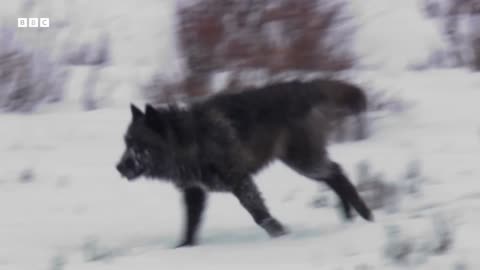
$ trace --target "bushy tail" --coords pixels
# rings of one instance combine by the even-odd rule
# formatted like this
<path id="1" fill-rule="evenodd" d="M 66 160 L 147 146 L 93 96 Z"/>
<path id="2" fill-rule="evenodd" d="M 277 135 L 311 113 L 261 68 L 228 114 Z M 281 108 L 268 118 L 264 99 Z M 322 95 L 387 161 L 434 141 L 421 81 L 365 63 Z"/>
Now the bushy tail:
<path id="1" fill-rule="evenodd" d="M 368 137 L 367 123 L 364 112 L 367 108 L 367 98 L 365 92 L 359 87 L 346 82 L 335 80 L 318 80 L 314 82 L 316 91 L 322 95 L 325 100 L 322 104 L 324 105 L 324 109 L 322 110 L 325 114 L 327 122 L 330 126 L 329 133 L 332 137 L 331 138 L 337 141 L 352 140 L 360 140 Z M 346 117 L 349 116 L 354 116 L 348 120 Z"/>
<path id="2" fill-rule="evenodd" d="M 361 113 L 365 111 L 367 107 L 367 98 L 364 91 L 359 87 L 355 85 L 342 81 L 336 80 L 317 80 L 313 82 L 315 85 L 317 90 L 324 94 L 327 100 L 328 108 L 331 109 L 335 116 L 340 117 L 344 117 L 350 115 L 356 115 Z"/>

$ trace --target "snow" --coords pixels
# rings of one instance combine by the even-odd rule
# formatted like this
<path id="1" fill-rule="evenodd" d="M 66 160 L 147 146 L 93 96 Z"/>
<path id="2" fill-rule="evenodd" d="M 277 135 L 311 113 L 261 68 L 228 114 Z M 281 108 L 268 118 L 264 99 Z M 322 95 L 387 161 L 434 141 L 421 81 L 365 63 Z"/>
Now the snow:
<path id="1" fill-rule="evenodd" d="M 175 25 L 175 0 L 158 1 L 154 0 L 125 0 L 120 2 L 102 1 L 93 4 L 87 1 L 43 0 L 22 1 L 14 0 L 2 4 L 0 11 L 0 27 L 8 26 L 16 31 L 16 38 L 22 40 L 27 47 L 34 47 L 38 49 L 47 49 L 56 60 L 63 59 L 68 54 L 84 47 L 95 47 L 102 38 L 108 38 L 112 45 L 110 53 L 111 58 L 107 66 L 96 67 L 86 66 L 69 66 L 69 81 L 66 86 L 66 101 L 54 110 L 80 111 L 84 109 L 83 105 L 85 93 L 84 86 L 89 83 L 89 72 L 101 72 L 92 90 L 94 96 L 100 97 L 101 106 L 123 106 L 128 101 L 141 99 L 138 88 L 149 80 L 153 72 L 177 77 L 182 71 L 182 62 L 176 49 L 176 41 L 174 37 Z M 51 27 L 38 32 L 28 28 L 16 28 L 17 17 L 45 17 L 50 18 Z M 105 101 L 105 92 L 109 93 Z"/>
<path id="2" fill-rule="evenodd" d="M 355 169 L 360 160 L 368 160 L 373 170 L 384 174 L 385 181 L 401 182 L 411 159 L 420 159 L 424 181 L 420 195 L 402 194 L 400 210 L 391 214 L 382 209 L 375 210 L 376 220 L 373 224 L 357 219 L 352 223 L 344 223 L 336 206 L 336 199 L 330 191 L 320 190 L 316 184 L 297 175 L 279 163 L 275 163 L 255 178 L 273 214 L 289 227 L 291 234 L 279 239 L 269 239 L 230 194 L 212 194 L 201 235 L 201 245 L 194 248 L 172 249 L 181 234 L 182 212 L 179 194 L 167 183 L 142 180 L 131 184 L 120 177 L 113 167 L 122 152 L 122 134 L 130 118 L 128 109 L 105 109 L 87 112 L 46 113 L 28 116 L 11 114 L 1 115 L 0 167 L 0 240 L 0 269 L 183 269 L 193 265 L 200 269 L 280 268 L 315 269 L 356 269 L 362 265 L 380 269 L 399 269 L 383 255 L 387 240 L 385 229 L 391 225 L 397 226 L 415 246 L 433 245 L 435 238 L 430 218 L 439 213 L 448 216 L 454 231 L 454 245 L 443 255 L 422 255 L 421 269 L 452 269 L 454 264 L 466 264 L 474 269 L 480 262 L 475 255 L 480 243 L 474 236 L 479 225 L 480 195 L 478 157 L 480 153 L 478 110 L 476 103 L 480 98 L 478 74 L 459 70 L 396 73 L 395 79 L 385 75 L 377 76 L 372 82 L 372 74 L 359 74 L 373 85 L 392 86 L 402 97 L 416 104 L 406 112 L 376 121 L 374 136 L 365 141 L 332 145 L 330 151 L 333 158 L 341 163 L 354 181 L 358 182 Z M 328 194 L 330 202 L 324 208 L 312 208 L 311 203 L 318 194 Z"/>
<path id="3" fill-rule="evenodd" d="M 358 30 L 355 38 L 355 50 L 360 57 L 359 61 L 361 66 L 367 68 L 378 68 L 396 70 L 401 70 L 414 67 L 428 65 L 434 53 L 443 52 L 446 50 L 446 40 L 442 35 L 439 27 L 434 20 L 426 19 L 420 8 L 420 1 L 416 0 L 395 1 L 369 0 L 367 5 L 365 2 L 353 2 L 351 8 L 355 15 L 355 21 L 358 26 Z"/>
<path id="4" fill-rule="evenodd" d="M 348 76 L 368 90 L 386 91 L 409 104 L 404 112 L 383 112 L 373 123 L 373 136 L 363 141 L 331 145 L 330 150 L 333 159 L 341 163 L 354 182 L 358 184 L 357 167 L 360 162 L 367 161 L 373 173 L 381 175 L 381 180 L 403 188 L 410 163 L 415 160 L 420 166 L 420 190 L 415 195 L 401 190 L 397 210 L 375 209 L 375 223 L 368 223 L 358 218 L 353 223 L 345 223 L 337 207 L 337 199 L 331 191 L 298 175 L 276 162 L 256 176 L 256 180 L 273 214 L 291 230 L 291 235 L 270 240 L 230 194 L 212 194 L 201 233 L 201 245 L 193 248 L 172 249 L 181 234 L 183 211 L 179 194 L 165 182 L 141 180 L 132 184 L 120 178 L 114 167 L 123 149 L 122 135 L 130 118 L 127 103 L 141 101 L 138 90 L 155 72 L 177 75 L 181 67 L 173 36 L 174 24 L 173 14 L 174 1 L 128 0 L 112 3 L 108 1 L 73 1 L 67 6 L 63 0 L 42 1 L 31 13 L 36 16 L 48 15 L 53 23 L 70 23 L 72 27 L 58 37 L 81 43 L 95 38 L 104 31 L 112 35 L 113 62 L 99 70 L 97 88 L 93 94 L 100 102 L 102 109 L 83 113 L 84 86 L 88 83 L 89 71 L 84 67 L 72 67 L 64 102 L 33 115 L 0 114 L 0 270 L 186 269 L 194 266 L 198 269 L 338 269 L 480 269 L 480 260 L 476 254 L 480 247 L 480 238 L 476 237 L 479 225 L 480 194 L 478 157 L 480 153 L 480 122 L 479 118 L 480 74 L 460 69 L 409 71 L 412 67 L 427 66 L 432 53 L 445 50 L 446 43 L 434 22 L 424 18 L 415 0 L 396 1 L 370 0 L 351 4 L 359 30 L 355 40 L 361 68 Z M 453 244 L 444 254 L 430 252 L 440 239 L 434 219 L 445 216 L 446 226 L 453 231 Z M 17 17 L 21 1 L 2 3 L 0 15 L 7 25 Z M 393 261 L 385 252 L 392 246 L 396 252 L 403 244 L 413 250 L 404 262 Z M 218 91 L 227 74 L 219 74 L 213 85 Z M 399 238 L 388 236 L 389 227 L 400 230 Z M 320 208 L 312 208 L 312 202 L 320 198 L 325 201 Z M 181 0 L 178 5 L 190 5 L 193 0 Z"/>
<path id="5" fill-rule="evenodd" d="M 107 37 L 112 45 L 109 67 L 102 67 L 102 74 L 105 68 L 108 74 L 118 73 L 112 76 L 98 76 L 98 82 L 93 88 L 94 95 L 103 98 L 106 91 L 110 93 L 104 106 L 121 106 L 125 104 L 125 100 L 140 99 L 139 95 L 131 92 L 151 79 L 144 74 L 161 73 L 167 78 L 177 78 L 183 75 L 184 64 L 180 55 L 176 48 L 175 29 L 175 7 L 195 3 L 193 0 L 168 0 L 163 1 L 149 0 L 126 0 L 119 2 L 103 1 L 92 4 L 87 1 L 74 1 L 56 0 L 41 0 L 24 1 L 16 0 L 3 4 L 0 10 L 1 24 L 15 27 L 16 17 L 50 17 L 52 27 L 46 32 L 38 32 L 27 29 L 18 30 L 19 36 L 29 44 L 44 48 L 50 48 L 53 57 L 62 58 L 69 52 L 88 45 L 97 46 L 96 40 Z M 426 19 L 421 9 L 420 0 L 410 0 L 391 2 L 376 0 L 368 0 L 368 3 L 360 2 L 351 2 L 348 6 L 353 18 L 353 25 L 358 29 L 354 37 L 354 49 L 358 57 L 358 68 L 399 71 L 411 68 L 422 68 L 430 66 L 436 55 L 442 55 L 449 51 L 447 47 L 448 43 L 442 35 L 437 21 Z M 89 83 L 86 69 L 93 67 L 70 67 L 69 82 L 66 87 L 67 96 L 68 110 L 83 110 L 84 85 Z M 29 7 L 27 3 L 34 3 Z"/>

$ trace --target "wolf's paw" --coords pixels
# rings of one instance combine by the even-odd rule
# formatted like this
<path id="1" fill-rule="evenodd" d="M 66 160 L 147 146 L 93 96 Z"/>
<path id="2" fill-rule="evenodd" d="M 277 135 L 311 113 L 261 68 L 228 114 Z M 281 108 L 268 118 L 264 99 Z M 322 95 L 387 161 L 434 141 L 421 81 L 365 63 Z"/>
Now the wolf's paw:
<path id="1" fill-rule="evenodd" d="M 196 245 L 197 244 L 193 241 L 182 241 L 182 242 L 175 246 L 174 249 L 189 247 L 192 247 Z"/>
<path id="2" fill-rule="evenodd" d="M 289 232 L 282 224 L 275 219 L 274 218 L 270 218 L 265 220 L 259 225 L 266 230 L 270 237 L 279 237 L 288 234 Z"/>
<path id="3" fill-rule="evenodd" d="M 365 207 L 359 210 L 362 210 L 357 212 L 360 214 L 361 218 L 362 217 L 366 220 L 372 222 L 374 221 L 374 217 L 372 211 L 367 207 Z"/>
<path id="4" fill-rule="evenodd" d="M 360 205 L 355 206 L 355 208 L 360 216 L 364 219 L 368 221 L 374 221 L 374 217 L 372 211 L 362 202 L 358 204 Z"/>
<path id="5" fill-rule="evenodd" d="M 344 209 L 343 208 L 342 214 L 344 221 L 348 223 L 353 222 L 355 218 L 359 215 L 364 219 L 368 221 L 373 222 L 374 221 L 374 217 L 372 212 L 368 207 L 364 206 L 365 207 L 360 207 L 357 212 L 359 214 L 355 213 L 349 209 L 348 210 Z"/>
<path id="6" fill-rule="evenodd" d="M 342 213 L 344 214 L 340 217 L 344 218 L 342 220 L 346 223 L 351 223 L 355 220 L 355 216 L 354 215 L 350 213 L 351 214 Z"/>
<path id="7" fill-rule="evenodd" d="M 287 229 L 285 228 L 281 228 L 283 229 L 273 232 L 268 234 L 272 237 L 275 238 L 287 235 L 291 232 Z"/>
<path id="8" fill-rule="evenodd" d="M 364 218 L 368 221 L 373 222 L 374 220 L 374 216 L 372 212 L 370 211 L 372 210 L 369 210 L 365 213 Z"/>

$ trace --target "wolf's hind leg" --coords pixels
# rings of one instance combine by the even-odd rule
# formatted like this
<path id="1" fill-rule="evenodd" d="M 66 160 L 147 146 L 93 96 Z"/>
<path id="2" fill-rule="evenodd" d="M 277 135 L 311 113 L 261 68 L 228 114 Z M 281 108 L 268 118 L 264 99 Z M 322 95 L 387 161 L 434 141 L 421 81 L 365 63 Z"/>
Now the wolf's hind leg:
<path id="1" fill-rule="evenodd" d="M 324 156 L 319 157 L 321 158 L 309 158 L 304 160 L 289 156 L 282 159 L 285 164 L 300 174 L 308 178 L 317 182 L 325 182 L 336 194 L 339 198 L 342 205 L 344 215 L 347 220 L 351 220 L 353 216 L 352 217 L 351 206 L 349 200 L 343 187 L 338 183 L 334 177 L 330 176 L 329 160 Z"/>
<path id="2" fill-rule="evenodd" d="M 195 245 L 196 239 L 196 235 L 199 227 L 206 202 L 206 192 L 202 188 L 198 187 L 190 187 L 183 190 L 184 201 L 186 212 L 185 230 L 182 241 L 177 247 L 190 246 Z"/>
<path id="3" fill-rule="evenodd" d="M 256 223 L 260 226 L 272 237 L 276 237 L 287 234 L 287 231 L 281 223 L 271 216 L 263 200 L 259 191 L 251 178 L 247 178 L 238 183 L 233 189 L 233 193 L 237 198 L 241 204 L 250 214 L 253 218 Z"/>
<path id="4" fill-rule="evenodd" d="M 352 215 L 351 207 L 355 208 L 363 218 L 369 220 L 373 219 L 371 212 L 360 197 L 357 191 L 348 178 L 347 178 L 338 164 L 329 160 L 325 153 L 318 151 L 320 154 L 311 156 L 307 155 L 300 156 L 288 155 L 281 159 L 285 164 L 297 172 L 310 179 L 327 184 L 338 196 L 342 205 L 343 211 L 346 219 L 350 220 L 353 216 Z M 303 153 L 309 153 L 304 151 L 303 151 Z"/>
<path id="5" fill-rule="evenodd" d="M 373 219 L 373 215 L 371 211 L 367 206 L 358 193 L 356 189 L 344 173 L 340 165 L 334 162 L 329 163 L 328 175 L 322 179 L 329 186 L 337 193 L 341 200 L 344 207 L 345 214 L 347 218 L 351 218 L 351 214 L 350 207 L 345 205 L 349 202 L 362 217 L 367 220 L 372 221 Z"/>
<path id="6" fill-rule="evenodd" d="M 340 202 L 342 206 L 344 215 L 347 220 L 352 220 L 353 218 L 351 207 L 351 206 L 342 187 L 338 182 L 334 180 L 330 181 L 328 180 L 324 180 L 325 183 L 336 193 L 340 200 Z"/>

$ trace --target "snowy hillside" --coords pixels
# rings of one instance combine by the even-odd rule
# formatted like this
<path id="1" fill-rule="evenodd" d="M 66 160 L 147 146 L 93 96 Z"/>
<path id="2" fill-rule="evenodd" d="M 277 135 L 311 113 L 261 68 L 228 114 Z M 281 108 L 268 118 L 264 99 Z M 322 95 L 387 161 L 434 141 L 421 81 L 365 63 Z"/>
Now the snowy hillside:
<path id="1" fill-rule="evenodd" d="M 287 269 L 399 269 L 385 252 L 391 246 L 401 251 L 403 244 L 410 248 L 402 263 L 421 269 L 453 269 L 456 264 L 466 264 L 471 270 L 480 266 L 476 253 L 480 247 L 480 242 L 475 235 L 479 225 L 480 194 L 478 158 L 480 151 L 480 140 L 477 102 L 480 98 L 478 74 L 452 70 L 448 71 L 405 72 L 382 76 L 374 75 L 376 87 L 391 87 L 400 97 L 415 105 L 410 111 L 376 121 L 374 136 L 366 141 L 331 146 L 332 156 L 344 165 L 354 181 L 358 182 L 356 168 L 359 162 L 368 160 L 371 170 L 383 174 L 383 181 L 401 186 L 407 182 L 406 170 L 413 159 L 420 163 L 419 187 L 416 192 L 402 192 L 396 210 L 376 209 L 376 223 L 367 223 L 359 219 L 349 225 L 343 222 L 336 208 L 336 199 L 332 193 L 297 175 L 280 164 L 275 164 L 257 176 L 257 182 L 274 214 L 291 228 L 292 234 L 280 239 L 271 240 L 253 222 L 231 195 L 215 195 L 211 197 L 199 247 L 171 250 L 180 234 L 182 212 L 179 196 L 168 184 L 146 181 L 130 183 L 119 177 L 113 167 L 122 150 L 122 134 L 129 118 L 128 110 L 101 110 L 85 113 L 45 114 L 29 116 L 2 115 L 0 151 L 2 163 L 0 170 L 0 269 L 187 269 L 194 264 L 201 269 L 242 269 L 248 266 L 258 269 L 278 268 Z M 435 216 L 444 216 L 453 241 L 444 253 L 437 254 L 432 250 L 440 241 L 433 222 Z M 397 226 L 403 236 L 386 237 L 390 226 Z M 314 209 L 311 203 L 320 197 L 325 199 L 324 205 Z M 369 81 L 373 75 L 365 74 L 363 78 Z"/>
<path id="2" fill-rule="evenodd" d="M 65 104 L 53 109 L 71 111 L 84 109 L 83 102 L 91 94 L 101 107 L 116 107 L 123 106 L 132 100 L 141 100 L 142 96 L 138 89 L 146 84 L 154 72 L 159 73 L 168 78 L 176 78 L 182 73 L 183 63 L 176 48 L 175 31 L 175 0 L 162 1 L 148 0 L 126 0 L 113 4 L 109 1 L 100 1 L 92 5 L 89 1 L 41 0 L 22 1 L 18 0 L 2 4 L 0 11 L 0 26 L 12 27 L 16 32 L 17 38 L 27 47 L 46 49 L 54 60 L 60 61 L 81 55 L 82 49 L 89 48 L 83 57 L 88 58 L 94 56 L 103 39 L 110 40 L 109 61 L 103 66 L 68 65 L 68 80 L 65 86 Z M 432 58 L 449 50 L 446 41 L 441 32 L 438 21 L 426 19 L 420 7 L 420 0 L 406 0 L 393 3 L 379 0 L 368 0 L 367 2 L 349 3 L 347 11 L 353 16 L 352 23 L 357 30 L 353 38 L 353 48 L 357 58 L 357 66 L 363 69 L 387 70 L 402 70 L 410 68 L 419 68 L 431 66 Z M 43 17 L 51 18 L 51 28 L 40 32 L 26 28 L 15 28 L 17 17 Z M 189 3 L 193 1 L 178 1 Z"/>

